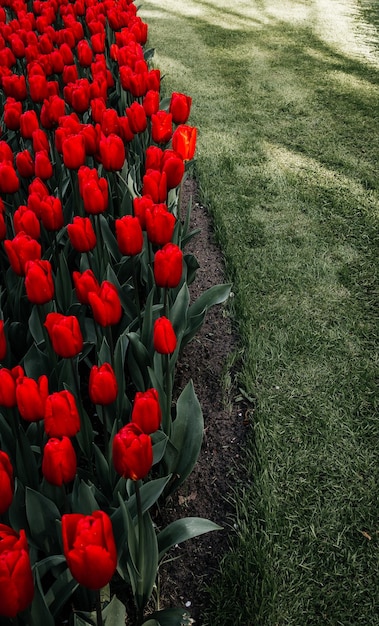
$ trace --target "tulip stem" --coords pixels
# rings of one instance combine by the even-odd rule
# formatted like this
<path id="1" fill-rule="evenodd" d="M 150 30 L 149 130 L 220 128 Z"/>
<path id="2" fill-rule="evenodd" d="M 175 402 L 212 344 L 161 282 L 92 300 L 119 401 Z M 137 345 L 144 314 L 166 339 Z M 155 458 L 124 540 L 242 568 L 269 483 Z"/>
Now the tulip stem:
<path id="1" fill-rule="evenodd" d="M 165 382 L 166 404 L 166 429 L 165 431 L 167 436 L 170 437 L 171 433 L 171 413 L 172 391 L 172 380 L 170 370 L 170 354 L 165 354 L 161 356 L 164 358 L 165 376 Z"/>
<path id="2" fill-rule="evenodd" d="M 101 606 L 100 590 L 99 589 L 95 591 L 96 599 L 95 601 L 96 605 L 96 610 L 97 626 L 103 626 L 103 620 Z"/>
<path id="3" fill-rule="evenodd" d="M 142 504 L 141 497 L 139 481 L 134 481 L 135 488 L 136 502 L 137 507 L 138 529 L 138 555 L 140 559 L 142 559 L 144 550 L 143 516 Z M 137 626 L 141 625 L 143 621 L 143 607 L 137 605 Z"/>

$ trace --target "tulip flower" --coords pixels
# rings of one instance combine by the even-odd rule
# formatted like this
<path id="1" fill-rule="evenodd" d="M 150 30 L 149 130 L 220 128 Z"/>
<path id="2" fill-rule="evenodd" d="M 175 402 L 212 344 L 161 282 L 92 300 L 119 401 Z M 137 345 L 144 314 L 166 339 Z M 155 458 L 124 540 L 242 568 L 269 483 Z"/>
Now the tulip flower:
<path id="1" fill-rule="evenodd" d="M 168 189 L 172 189 L 176 187 L 181 183 L 185 170 L 185 166 L 183 160 L 175 151 L 169 150 L 165 150 L 163 154 L 162 161 L 162 166 L 161 171 L 166 173 L 167 187 Z"/>
<path id="2" fill-rule="evenodd" d="M 78 169 L 85 164 L 86 157 L 85 140 L 83 135 L 78 134 L 68 136 L 62 143 L 63 161 L 65 166 L 69 169 Z"/>
<path id="3" fill-rule="evenodd" d="M 9 618 L 15 618 L 19 612 L 23 611 L 31 604 L 34 593 L 34 586 L 27 540 L 25 532 L 22 528 L 19 533 L 4 524 L 0 524 L 0 615 Z"/>
<path id="4" fill-rule="evenodd" d="M 29 301 L 34 304 L 43 304 L 50 301 L 54 295 L 54 284 L 51 265 L 50 261 L 46 260 L 37 260 L 33 261 L 28 261 L 25 266 L 25 282 L 26 294 Z"/>
<path id="5" fill-rule="evenodd" d="M 87 252 L 93 249 L 96 244 L 96 236 L 91 222 L 88 217 L 83 217 L 75 216 L 72 223 L 67 226 L 67 231 L 72 247 L 79 252 Z"/>
<path id="6" fill-rule="evenodd" d="M 34 175 L 35 171 L 35 164 L 31 154 L 30 154 L 29 150 L 25 149 L 17 154 L 15 160 L 17 169 L 20 175 L 24 178 L 30 178 Z"/>
<path id="7" fill-rule="evenodd" d="M 46 375 L 41 375 L 37 381 L 31 378 L 24 376 L 20 376 L 16 382 L 16 401 L 19 412 L 22 418 L 29 422 L 42 420 L 44 417 L 46 400 L 49 394 L 48 387 L 48 379 Z"/>
<path id="8" fill-rule="evenodd" d="M 89 301 L 88 297 L 91 292 L 99 293 L 100 289 L 100 285 L 97 280 L 92 270 L 86 270 L 82 273 L 75 271 L 73 273 L 73 279 L 77 298 L 80 303 L 83 304 L 89 305 Z"/>
<path id="9" fill-rule="evenodd" d="M 31 139 L 34 131 L 39 128 L 39 122 L 37 114 L 34 110 L 28 110 L 21 114 L 20 119 L 20 132 L 21 136 L 25 139 Z"/>
<path id="10" fill-rule="evenodd" d="M 130 215 L 127 215 L 115 221 L 115 229 L 118 246 L 122 254 L 128 256 L 133 256 L 138 254 L 142 251 L 143 245 L 143 233 L 139 219 Z"/>
<path id="11" fill-rule="evenodd" d="M 12 464 L 9 457 L 7 453 L 1 450 L 0 451 L 0 515 L 3 515 L 8 509 L 13 500 L 14 488 L 14 476 Z"/>
<path id="12" fill-rule="evenodd" d="M 144 433 L 136 423 L 129 423 L 120 430 L 114 437 L 112 447 L 113 462 L 117 473 L 126 478 L 129 478 L 135 481 L 144 478 L 147 474 L 152 466 L 153 458 L 152 442 L 150 436 Z"/>
<path id="13" fill-rule="evenodd" d="M 33 238 L 23 232 L 19 232 L 12 240 L 4 240 L 4 246 L 12 269 L 18 276 L 24 276 L 26 263 L 31 260 L 36 260 L 41 258 L 41 245 Z"/>
<path id="14" fill-rule="evenodd" d="M 158 392 L 154 387 L 144 392 L 137 392 L 135 396 L 133 406 L 131 418 L 132 423 L 137 424 L 144 433 L 149 435 L 157 430 L 161 423 L 161 419 L 162 415 L 159 400 Z"/>
<path id="15" fill-rule="evenodd" d="M 33 149 L 35 153 L 41 150 L 45 150 L 48 151 L 50 150 L 49 141 L 45 131 L 39 128 L 34 131 L 32 135 L 32 139 Z"/>
<path id="16" fill-rule="evenodd" d="M 83 40 L 79 41 L 77 47 L 78 61 L 81 67 L 90 67 L 93 59 L 93 52 L 87 40 L 83 39 Z"/>
<path id="17" fill-rule="evenodd" d="M 147 121 L 146 114 L 145 110 L 141 104 L 135 101 L 126 110 L 126 115 L 129 121 L 129 124 L 132 131 L 135 134 L 143 132 L 147 127 Z"/>
<path id="18" fill-rule="evenodd" d="M 47 151 L 45 150 L 41 150 L 36 153 L 35 158 L 35 175 L 43 180 L 51 178 L 53 174 L 53 169 L 52 164 Z"/>
<path id="19" fill-rule="evenodd" d="M 103 281 L 98 292 L 93 291 L 88 293 L 88 298 L 95 321 L 103 327 L 116 324 L 120 321 L 122 313 L 120 298 L 116 287 L 110 281 Z"/>
<path id="20" fill-rule="evenodd" d="M 64 358 L 70 358 L 75 356 L 80 353 L 83 347 L 83 339 L 79 323 L 77 317 L 73 316 L 66 316 L 62 314 L 52 312 L 47 315 L 44 325 L 48 332 L 54 351 L 60 356 Z"/>
<path id="21" fill-rule="evenodd" d="M 4 105 L 4 123 L 7 128 L 14 131 L 19 130 L 20 126 L 20 117 L 22 113 L 22 102 L 17 101 L 13 98 L 7 98 L 7 99 Z"/>
<path id="22" fill-rule="evenodd" d="M 107 405 L 112 403 L 117 399 L 118 387 L 117 380 L 112 366 L 106 362 L 99 366 L 94 365 L 91 369 L 89 380 L 89 396 L 92 403 L 100 405 Z"/>
<path id="23" fill-rule="evenodd" d="M 176 244 L 168 243 L 161 249 L 156 252 L 154 262 L 154 275 L 156 284 L 160 287 L 173 288 L 179 284 L 182 274 L 182 264 L 183 254 L 180 248 Z"/>
<path id="24" fill-rule="evenodd" d="M 177 343 L 175 332 L 171 323 L 169 319 L 163 316 L 156 320 L 154 324 L 153 337 L 153 343 L 155 351 L 161 354 L 171 354 L 175 351 Z"/>
<path id="25" fill-rule="evenodd" d="M 84 209 L 86 213 L 95 215 L 104 212 L 108 206 L 108 184 L 106 179 L 98 176 L 97 170 L 83 165 L 78 172 L 79 188 L 80 194 L 83 200 Z"/>
<path id="26" fill-rule="evenodd" d="M 16 406 L 16 382 L 18 377 L 24 374 L 23 370 L 21 366 L 17 366 L 10 370 L 6 368 L 0 368 L 0 406 L 3 406 L 7 408 L 11 408 Z"/>
<path id="27" fill-rule="evenodd" d="M 112 133 L 106 137 L 105 135 L 100 139 L 99 146 L 99 158 L 106 171 L 114 171 L 121 170 L 125 161 L 125 148 L 122 139 L 118 136 Z"/>
<path id="28" fill-rule="evenodd" d="M 7 344 L 4 327 L 4 321 L 0 319 L 0 360 L 2 360 L 5 358 L 7 351 Z"/>
<path id="29" fill-rule="evenodd" d="M 174 215 L 168 211 L 166 204 L 162 203 L 158 204 L 154 204 L 151 208 L 147 208 L 145 215 L 146 223 L 146 230 L 149 241 L 156 245 L 162 246 L 171 241 L 176 223 L 176 219 Z"/>
<path id="30" fill-rule="evenodd" d="M 4 75 L 2 78 L 2 87 L 6 96 L 8 97 L 12 97 L 16 100 L 21 101 L 25 100 L 27 96 L 27 91 L 26 80 L 24 75 L 17 75 L 12 73 L 10 76 Z"/>
<path id="31" fill-rule="evenodd" d="M 87 516 L 80 514 L 66 514 L 62 516 L 62 527 L 63 549 L 68 566 L 74 578 L 82 585 L 93 590 L 100 589 L 109 583 L 116 570 L 117 564 L 117 552 L 111 520 L 104 511 L 98 510 Z"/>
<path id="32" fill-rule="evenodd" d="M 172 134 L 172 117 L 171 113 L 161 110 L 151 116 L 152 125 L 151 130 L 152 134 L 152 138 L 154 142 L 160 144 L 164 144 L 170 141 Z"/>
<path id="33" fill-rule="evenodd" d="M 39 211 L 41 220 L 45 228 L 50 231 L 55 231 L 61 229 L 64 223 L 64 220 L 62 204 L 60 199 L 51 195 L 47 195 L 44 199 L 41 200 Z"/>
<path id="34" fill-rule="evenodd" d="M 189 116 L 192 103 L 192 98 L 188 95 L 176 92 L 173 92 L 170 101 L 169 110 L 172 115 L 172 119 L 175 124 L 185 124 Z"/>
<path id="35" fill-rule="evenodd" d="M 147 208 L 153 206 L 153 201 L 151 196 L 145 195 L 146 196 L 137 197 L 133 199 L 133 209 L 135 217 L 138 217 L 139 221 L 140 221 L 141 227 L 144 230 L 146 226 L 146 222 L 145 217 Z"/>
<path id="36" fill-rule="evenodd" d="M 19 190 L 20 183 L 17 174 L 14 168 L 12 161 L 8 160 L 0 161 L 0 192 L 6 194 L 12 194 Z"/>
<path id="37" fill-rule="evenodd" d="M 44 425 L 46 433 L 50 437 L 73 437 L 80 431 L 80 418 L 75 399 L 72 393 L 67 390 L 63 390 L 52 394 L 47 397 L 45 405 Z"/>
<path id="38" fill-rule="evenodd" d="M 47 442 L 44 448 L 42 463 L 42 473 L 45 479 L 50 483 L 56 486 L 61 486 L 65 483 L 71 482 L 74 478 L 76 474 L 77 464 L 77 460 L 75 451 L 71 441 L 66 435 L 60 438 L 51 437 Z"/>
<path id="39" fill-rule="evenodd" d="M 148 169 L 144 175 L 143 178 L 142 195 L 150 195 L 154 203 L 159 203 L 167 201 L 167 181 L 166 174 L 153 169 Z"/>
<path id="40" fill-rule="evenodd" d="M 20 205 L 14 213 L 13 218 L 13 224 L 16 235 L 17 234 L 23 231 L 24 233 L 28 235 L 33 239 L 38 239 L 40 236 L 41 227 L 40 229 L 40 223 L 34 211 L 24 205 Z"/>
<path id="41" fill-rule="evenodd" d="M 172 145 L 173 149 L 177 152 L 184 161 L 192 159 L 194 155 L 196 147 L 197 130 L 196 127 L 191 127 L 187 125 L 179 125 L 174 132 L 172 138 Z"/>
<path id="42" fill-rule="evenodd" d="M 159 109 L 160 99 L 160 95 L 158 91 L 150 89 L 146 93 L 143 100 L 142 104 L 148 117 L 151 117 L 153 113 L 157 113 Z"/>

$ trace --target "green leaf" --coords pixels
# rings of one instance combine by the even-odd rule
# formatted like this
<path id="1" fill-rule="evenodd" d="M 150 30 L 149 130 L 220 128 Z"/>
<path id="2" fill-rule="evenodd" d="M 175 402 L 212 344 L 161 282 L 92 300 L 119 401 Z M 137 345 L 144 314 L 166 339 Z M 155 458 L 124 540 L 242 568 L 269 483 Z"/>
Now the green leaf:
<path id="1" fill-rule="evenodd" d="M 158 535 L 159 561 L 163 557 L 170 548 L 189 539 L 196 537 L 211 531 L 222 530 L 222 527 L 207 519 L 196 517 L 190 517 L 176 520 L 163 529 Z"/>
<path id="2" fill-rule="evenodd" d="M 103 610 L 102 615 L 106 626 L 125 626 L 126 616 L 126 610 L 124 604 L 114 595 L 111 601 Z"/>
<path id="3" fill-rule="evenodd" d="M 215 285 L 211 287 L 200 295 L 200 296 L 191 306 L 189 310 L 189 316 L 193 317 L 210 308 L 211 306 L 225 302 L 229 297 L 231 288 L 231 284 L 221 284 L 219 285 Z"/>
<path id="4" fill-rule="evenodd" d="M 174 467 L 170 467 L 170 471 L 176 476 L 168 488 L 168 493 L 172 493 L 176 489 L 183 483 L 191 472 L 196 462 L 199 455 L 203 438 L 204 425 L 203 416 L 200 404 L 195 393 L 192 380 L 191 379 L 178 398 L 176 410 L 176 417 L 172 423 L 171 442 L 178 452 L 177 459 Z"/>
<path id="5" fill-rule="evenodd" d="M 54 619 L 47 605 L 40 578 L 38 571 L 37 569 L 35 572 L 35 590 L 32 604 L 31 609 L 31 616 L 32 626 L 40 626 L 42 623 L 45 626 L 54 626 Z"/>
<path id="6" fill-rule="evenodd" d="M 170 310 L 170 320 L 174 328 L 177 337 L 182 335 L 186 329 L 188 308 L 189 308 L 190 296 L 187 284 L 184 282 Z"/>
<path id="7" fill-rule="evenodd" d="M 87 515 L 91 515 L 94 511 L 99 509 L 99 506 L 93 492 L 94 491 L 93 486 L 89 485 L 82 480 L 76 476 L 74 483 L 72 494 L 72 508 L 73 512 L 82 514 Z"/>
<path id="8" fill-rule="evenodd" d="M 107 220 L 103 215 L 100 215 L 100 223 L 102 235 L 108 251 L 113 258 L 118 264 L 122 256 L 118 247 L 117 241 L 111 230 Z"/>
<path id="9" fill-rule="evenodd" d="M 158 565 L 158 549 L 157 538 L 153 524 L 149 513 L 148 512 L 143 515 L 142 522 L 142 528 L 141 545 L 139 545 L 138 558 L 138 570 L 140 574 L 137 587 L 136 602 L 142 611 L 150 598 L 157 575 Z"/>
<path id="10" fill-rule="evenodd" d="M 61 516 L 59 511 L 55 504 L 37 491 L 27 488 L 25 498 L 26 514 L 32 538 L 37 545 L 48 554 L 60 549 L 60 544 L 56 530 L 56 520 L 60 520 Z"/>
<path id="11" fill-rule="evenodd" d="M 151 435 L 153 446 L 153 465 L 159 463 L 163 457 L 167 446 L 168 438 L 166 434 L 163 431 L 159 430 Z"/>
<path id="12" fill-rule="evenodd" d="M 42 375 L 47 373 L 46 372 L 51 372 L 52 366 L 46 353 L 40 350 L 34 342 L 24 357 L 23 365 L 25 372 L 27 376 L 36 380 Z"/>
<path id="13" fill-rule="evenodd" d="M 194 623 L 187 610 L 179 608 L 170 608 L 155 612 L 149 616 L 150 618 L 148 622 L 144 622 L 143 626 L 154 626 L 156 622 L 160 626 L 190 626 Z"/>

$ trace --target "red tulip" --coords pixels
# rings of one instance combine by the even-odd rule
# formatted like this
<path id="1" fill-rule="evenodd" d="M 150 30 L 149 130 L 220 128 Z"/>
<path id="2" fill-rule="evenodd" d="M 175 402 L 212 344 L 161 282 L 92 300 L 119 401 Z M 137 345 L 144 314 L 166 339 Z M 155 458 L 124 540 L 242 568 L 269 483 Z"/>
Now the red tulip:
<path id="1" fill-rule="evenodd" d="M 148 169 L 143 177 L 142 195 L 150 195 L 154 203 L 159 203 L 167 201 L 167 181 L 166 174 L 153 169 Z"/>
<path id="2" fill-rule="evenodd" d="M 171 113 L 161 110 L 151 116 L 152 126 L 151 130 L 152 132 L 152 138 L 155 143 L 164 144 L 168 142 L 171 138 L 172 134 L 172 117 Z"/>
<path id="3" fill-rule="evenodd" d="M 25 149 L 17 154 L 15 160 L 17 169 L 20 175 L 24 178 L 30 178 L 34 175 L 35 171 L 35 166 L 34 161 L 31 154 L 30 154 L 29 150 Z"/>
<path id="4" fill-rule="evenodd" d="M 133 199 L 133 209 L 135 217 L 138 217 L 139 221 L 140 221 L 141 227 L 144 230 L 146 226 L 146 221 L 145 217 L 147 208 L 152 207 L 154 203 L 151 196 L 140 196 L 142 197 L 137 197 Z"/>
<path id="5" fill-rule="evenodd" d="M 26 206 L 20 205 L 16 210 L 13 216 L 13 223 L 16 235 L 22 231 L 29 236 L 34 239 L 38 239 L 40 236 L 40 223 L 35 213 L 30 209 Z"/>
<path id="6" fill-rule="evenodd" d="M 19 612 L 23 611 L 31 604 L 34 593 L 34 585 L 25 530 L 20 530 L 19 534 L 11 528 L 4 524 L 0 524 L 0 615 L 9 618 L 15 618 Z"/>
<path id="7" fill-rule="evenodd" d="M 163 154 L 162 161 L 162 171 L 166 173 L 167 185 L 167 189 L 172 189 L 178 186 L 181 182 L 184 174 L 185 168 L 183 160 L 178 154 L 171 150 L 165 150 Z"/>
<path id="8" fill-rule="evenodd" d="M 183 160 L 191 160 L 193 157 L 195 152 L 196 146 L 197 131 L 196 127 L 191 127 L 187 125 L 179 125 L 174 132 L 172 138 L 172 146 L 174 150 L 178 153 Z"/>
<path id="9" fill-rule="evenodd" d="M 50 231 L 55 231 L 60 229 L 64 224 L 64 218 L 62 204 L 60 199 L 53 196 L 49 195 L 42 199 L 41 201 L 39 210 L 40 218 L 45 228 Z"/>
<path id="10" fill-rule="evenodd" d="M 54 295 L 54 283 L 51 264 L 48 260 L 36 260 L 34 261 L 28 261 L 25 266 L 25 285 L 27 297 L 30 302 L 34 304 L 43 304 L 50 301 Z"/>
<path id="11" fill-rule="evenodd" d="M 8 97 L 12 97 L 17 100 L 21 101 L 26 99 L 27 95 L 27 89 L 25 75 L 20 75 L 13 74 L 9 75 L 4 75 L 2 78 L 2 87 L 6 96 Z"/>
<path id="12" fill-rule="evenodd" d="M 80 418 L 75 399 L 71 392 L 64 390 L 52 394 L 47 397 L 45 405 L 44 423 L 45 431 L 49 437 L 73 437 L 80 431 Z"/>
<path id="13" fill-rule="evenodd" d="M 53 174 L 53 169 L 52 164 L 50 160 L 48 152 L 45 150 L 39 150 L 35 155 L 35 175 L 43 180 L 51 178 Z"/>
<path id="14" fill-rule="evenodd" d="M 7 453 L 0 450 L 0 515 L 3 515 L 8 509 L 11 504 L 13 499 L 14 489 L 14 479 L 13 468 L 9 457 Z"/>
<path id="15" fill-rule="evenodd" d="M 41 375 L 37 381 L 31 378 L 24 376 L 20 376 L 16 382 L 16 401 L 19 412 L 22 418 L 29 422 L 38 421 L 44 418 L 46 400 L 48 396 L 48 379 L 46 375 Z"/>
<path id="16" fill-rule="evenodd" d="M 89 305 L 89 301 L 88 297 L 91 292 L 99 293 L 100 289 L 100 286 L 92 270 L 86 270 L 82 273 L 75 271 L 73 273 L 73 279 L 77 298 L 80 303 L 83 304 Z"/>
<path id="17" fill-rule="evenodd" d="M 143 245 L 143 233 L 139 219 L 130 215 L 127 215 L 115 221 L 115 229 L 118 246 L 122 254 L 128 256 L 133 256 L 138 254 L 142 251 Z"/>
<path id="18" fill-rule="evenodd" d="M 108 206 L 108 184 L 106 179 L 102 177 L 99 178 L 97 170 L 82 165 L 78 172 L 79 189 L 83 202 L 85 212 L 89 214 L 98 214 L 104 212 Z"/>
<path id="19" fill-rule="evenodd" d="M 91 368 L 89 380 L 89 393 L 90 399 L 94 404 L 105 405 L 113 403 L 117 397 L 118 389 L 117 380 L 113 369 L 109 363 L 105 363 L 98 367 L 95 365 Z"/>
<path id="20" fill-rule="evenodd" d="M 175 287 L 179 284 L 182 274 L 182 265 L 183 253 L 177 245 L 172 243 L 167 243 L 162 249 L 157 251 L 155 255 L 154 266 L 154 275 L 156 284 L 160 287 L 164 287 L 168 288 Z"/>
<path id="21" fill-rule="evenodd" d="M 87 40 L 83 39 L 83 40 L 79 41 L 77 47 L 78 61 L 81 67 L 90 67 L 93 59 L 93 52 Z"/>
<path id="22" fill-rule="evenodd" d="M 65 115 L 65 101 L 57 95 L 51 95 L 46 99 L 44 101 L 41 110 L 40 117 L 41 123 L 45 128 L 50 129 L 54 128 L 58 124 L 59 118 Z"/>
<path id="23" fill-rule="evenodd" d="M 13 165 L 12 161 L 5 160 L 0 162 L 0 192 L 6 194 L 12 194 L 18 191 L 20 183 Z"/>
<path id="24" fill-rule="evenodd" d="M 27 261 L 41 259 L 41 246 L 36 240 L 23 232 L 19 232 L 12 240 L 4 240 L 4 246 L 11 266 L 13 270 L 17 275 L 24 276 L 25 274 L 25 268 Z"/>
<path id="25" fill-rule="evenodd" d="M 22 102 L 17 101 L 13 98 L 7 98 L 7 99 L 4 105 L 4 123 L 9 130 L 19 130 L 20 126 L 20 117 L 22 113 Z"/>
<path id="26" fill-rule="evenodd" d="M 105 169 L 109 171 L 114 171 L 121 170 L 125 161 L 125 148 L 122 139 L 118 136 L 112 133 L 106 137 L 105 135 L 100 139 L 99 146 L 99 158 Z"/>
<path id="27" fill-rule="evenodd" d="M 78 320 L 76 316 L 68 316 L 58 313 L 49 313 L 46 318 L 44 325 L 48 332 L 54 351 L 60 356 L 64 358 L 70 358 L 75 356 L 80 353 L 83 347 L 83 339 Z"/>
<path id="28" fill-rule="evenodd" d="M 46 150 L 48 153 L 50 149 L 49 142 L 49 141 L 45 131 L 39 128 L 34 131 L 32 135 L 32 139 L 33 147 L 34 152 L 37 152 L 41 150 Z"/>
<path id="29" fill-rule="evenodd" d="M 67 226 L 67 231 L 72 247 L 79 252 L 87 252 L 93 249 L 96 244 L 96 236 L 91 222 L 88 217 L 83 217 L 75 216 L 72 223 Z"/>
<path id="30" fill-rule="evenodd" d="M 151 89 L 147 91 L 142 103 L 145 110 L 147 116 L 150 117 L 159 110 L 160 99 L 160 95 L 158 91 Z"/>
<path id="31" fill-rule="evenodd" d="M 133 406 L 131 418 L 132 422 L 138 425 L 145 434 L 150 434 L 158 430 L 161 423 L 161 410 L 159 400 L 158 391 L 154 387 L 144 392 L 137 392 L 135 396 Z"/>
<path id="32" fill-rule="evenodd" d="M 154 170 L 161 171 L 162 162 L 164 151 L 157 146 L 152 145 L 146 148 L 145 155 L 145 170 L 153 169 Z"/>
<path id="33" fill-rule="evenodd" d="M 162 246 L 171 241 L 175 227 L 176 219 L 174 215 L 168 211 L 166 204 L 160 203 L 162 204 L 154 204 L 151 208 L 147 208 L 145 214 L 147 235 L 150 242 L 156 245 Z"/>
<path id="34" fill-rule="evenodd" d="M 0 319 L 0 360 L 4 360 L 5 357 L 7 352 L 7 343 L 4 326 L 4 321 Z"/>
<path id="35" fill-rule="evenodd" d="M 126 115 L 129 121 L 130 127 L 133 133 L 140 133 L 144 131 L 147 127 L 147 121 L 146 114 L 145 110 L 141 104 L 135 101 L 126 110 Z"/>
<path id="36" fill-rule="evenodd" d="M 20 130 L 21 136 L 25 139 L 31 139 L 34 131 L 39 128 L 39 121 L 36 112 L 33 110 L 28 110 L 23 113 L 20 117 Z"/>
<path id="37" fill-rule="evenodd" d="M 74 134 L 76 135 L 71 135 L 64 139 L 62 143 L 63 159 L 64 164 L 67 168 L 72 169 L 78 169 L 85 164 L 86 157 L 85 140 L 83 135 L 79 134 Z"/>
<path id="38" fill-rule="evenodd" d="M 175 124 L 185 124 L 188 119 L 190 112 L 192 101 L 191 97 L 182 93 L 173 92 L 170 101 L 169 110 L 172 115 L 172 119 Z"/>
<path id="39" fill-rule="evenodd" d="M 66 435 L 61 438 L 52 437 L 48 440 L 44 448 L 42 463 L 42 472 L 45 479 L 50 483 L 57 486 L 61 486 L 65 483 L 71 482 L 74 478 L 76 474 L 77 464 L 77 460 L 75 451 L 71 441 Z"/>
<path id="40" fill-rule="evenodd" d="M 11 408 L 16 406 L 16 382 L 19 376 L 21 376 L 24 374 L 23 370 L 20 365 L 10 370 L 6 368 L 0 368 L 0 406 L 3 406 L 7 408 Z"/>
<path id="41" fill-rule="evenodd" d="M 87 516 L 80 514 L 66 514 L 62 516 L 63 551 L 69 568 L 73 576 L 81 585 L 94 590 L 100 589 L 109 583 L 116 570 L 117 564 L 117 553 L 111 520 L 104 511 L 98 510 Z"/>
<path id="42" fill-rule="evenodd" d="M 154 348 L 158 353 L 165 354 L 171 354 L 175 351 L 177 343 L 175 332 L 171 323 L 169 319 L 163 316 L 156 320 L 154 325 L 153 340 Z"/>
<path id="43" fill-rule="evenodd" d="M 31 99 L 35 102 L 43 102 L 44 99 L 48 97 L 48 87 L 47 80 L 45 75 L 34 75 L 29 77 L 29 94 Z"/>
<path id="44" fill-rule="evenodd" d="M 122 313 L 121 303 L 117 289 L 110 281 L 103 281 L 100 286 L 100 289 L 97 293 L 93 291 L 88 293 L 88 298 L 95 321 L 99 324 L 104 327 L 111 325 L 116 324 L 120 321 Z"/>
<path id="45" fill-rule="evenodd" d="M 150 436 L 144 433 L 136 423 L 129 423 L 120 430 L 114 437 L 112 447 L 113 462 L 117 473 L 126 478 L 137 480 L 144 478 L 151 468 L 153 460 L 152 442 Z"/>

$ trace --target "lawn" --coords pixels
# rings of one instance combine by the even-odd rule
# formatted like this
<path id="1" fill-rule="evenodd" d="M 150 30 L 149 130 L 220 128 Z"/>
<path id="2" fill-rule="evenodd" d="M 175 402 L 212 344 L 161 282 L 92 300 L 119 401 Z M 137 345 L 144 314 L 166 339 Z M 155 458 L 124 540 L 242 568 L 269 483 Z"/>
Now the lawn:
<path id="1" fill-rule="evenodd" d="M 144 3 L 140 12 L 149 22 L 149 43 L 157 49 L 156 62 L 165 74 L 164 87 L 191 94 L 194 100 L 190 123 L 199 127 L 196 172 L 204 201 L 209 207 L 235 295 L 233 312 L 242 338 L 235 387 L 254 400 L 255 409 L 245 458 L 240 471 L 240 487 L 234 495 L 237 527 L 235 540 L 210 591 L 210 609 L 205 621 L 212 626 L 334 625 L 353 626 L 379 624 L 377 610 L 378 486 L 378 276 L 379 208 L 377 158 L 379 146 L 378 124 L 379 56 L 361 37 L 366 31 L 358 2 L 293 1 L 208 2 L 155 0 Z M 354 8 L 360 22 L 353 24 Z"/>

